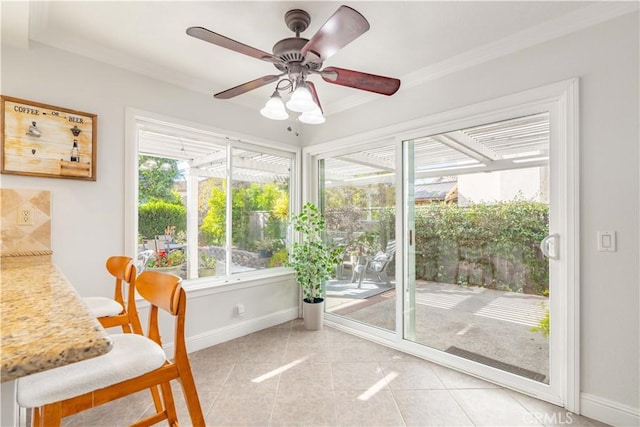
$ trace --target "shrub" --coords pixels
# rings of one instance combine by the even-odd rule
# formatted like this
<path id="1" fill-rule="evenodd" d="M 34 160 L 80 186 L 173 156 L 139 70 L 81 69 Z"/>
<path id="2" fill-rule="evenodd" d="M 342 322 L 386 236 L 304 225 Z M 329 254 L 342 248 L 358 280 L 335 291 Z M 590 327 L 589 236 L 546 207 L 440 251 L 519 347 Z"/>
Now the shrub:
<path id="1" fill-rule="evenodd" d="M 161 235 L 165 234 L 165 230 L 168 225 L 172 225 L 176 227 L 176 232 L 186 231 L 186 222 L 187 212 L 186 207 L 180 204 L 169 203 L 163 200 L 155 199 L 139 206 L 138 211 L 139 216 L 138 221 L 139 233 L 146 238 L 153 238 L 157 235 Z"/>
<path id="2" fill-rule="evenodd" d="M 548 206 L 543 203 L 519 200 L 489 204 L 476 204 L 465 207 L 436 203 L 416 207 L 415 216 L 416 242 L 416 276 L 421 279 L 452 283 L 461 283 L 541 295 L 548 289 L 548 263 L 539 249 L 539 243 L 548 233 Z"/>

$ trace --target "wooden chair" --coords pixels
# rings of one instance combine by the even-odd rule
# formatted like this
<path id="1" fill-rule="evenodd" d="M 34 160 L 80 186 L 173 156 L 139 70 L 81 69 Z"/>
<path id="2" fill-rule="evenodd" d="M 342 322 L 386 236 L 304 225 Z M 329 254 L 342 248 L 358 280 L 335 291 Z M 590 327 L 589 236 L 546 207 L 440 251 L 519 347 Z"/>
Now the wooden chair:
<path id="1" fill-rule="evenodd" d="M 107 259 L 106 267 L 109 272 L 115 279 L 115 294 L 113 299 L 102 297 L 86 297 L 82 299 L 104 328 L 121 326 L 124 332 L 142 334 L 142 330 L 136 308 L 135 301 L 135 284 L 137 273 L 136 267 L 132 262 L 132 258 L 125 256 L 113 256 Z M 123 297 L 123 288 L 126 283 L 128 286 L 126 305 Z"/>
<path id="2" fill-rule="evenodd" d="M 187 353 L 184 333 L 185 325 L 186 295 L 181 286 L 181 279 L 175 276 L 154 271 L 147 271 L 140 274 L 136 283 L 139 294 L 150 303 L 148 337 L 132 333 L 112 335 L 113 349 L 105 355 L 17 379 L 17 401 L 21 407 L 33 408 L 33 426 L 60 426 L 62 418 L 103 404 L 139 391 L 159 385 L 162 391 L 163 407 L 155 414 L 133 424 L 135 426 L 148 426 L 166 419 L 170 426 L 177 426 L 178 422 L 170 384 L 171 380 L 178 379 L 181 384 L 191 421 L 194 426 L 204 426 L 205 424 Z M 162 348 L 158 323 L 159 308 L 174 316 L 175 324 L 175 351 L 174 362 L 168 361 Z"/>

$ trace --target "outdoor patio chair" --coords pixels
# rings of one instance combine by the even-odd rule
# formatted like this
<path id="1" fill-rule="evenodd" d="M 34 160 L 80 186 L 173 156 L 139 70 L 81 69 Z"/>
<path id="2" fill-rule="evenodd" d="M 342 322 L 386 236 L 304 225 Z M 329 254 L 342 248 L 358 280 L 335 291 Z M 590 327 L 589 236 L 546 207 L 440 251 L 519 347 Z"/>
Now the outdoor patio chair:
<path id="1" fill-rule="evenodd" d="M 135 264 L 137 271 L 138 274 L 142 273 L 146 268 L 146 265 L 149 259 L 155 254 L 155 250 L 147 249 L 149 250 L 144 250 L 138 253 L 136 259 Z"/>
<path id="2" fill-rule="evenodd" d="M 381 251 L 377 253 L 369 260 L 364 264 L 359 264 L 354 267 L 354 274 L 351 281 L 355 283 L 356 277 L 358 281 L 358 288 L 360 288 L 365 277 L 370 273 L 374 274 L 379 282 L 385 282 L 386 285 L 390 285 L 390 280 L 386 273 L 386 270 L 388 266 L 393 259 L 396 248 L 396 244 L 395 240 L 391 240 L 387 244 L 386 248 L 384 252 Z"/>

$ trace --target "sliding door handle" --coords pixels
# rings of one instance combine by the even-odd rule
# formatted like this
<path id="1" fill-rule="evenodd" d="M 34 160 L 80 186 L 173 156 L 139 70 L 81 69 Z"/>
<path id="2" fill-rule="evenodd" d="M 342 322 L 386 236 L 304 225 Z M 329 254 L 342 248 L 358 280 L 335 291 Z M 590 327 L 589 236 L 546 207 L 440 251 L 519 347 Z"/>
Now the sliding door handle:
<path id="1" fill-rule="evenodd" d="M 540 244 L 540 248 L 543 254 L 547 257 L 551 259 L 559 259 L 558 250 L 558 246 L 559 234 L 551 234 L 546 237 L 542 240 Z"/>

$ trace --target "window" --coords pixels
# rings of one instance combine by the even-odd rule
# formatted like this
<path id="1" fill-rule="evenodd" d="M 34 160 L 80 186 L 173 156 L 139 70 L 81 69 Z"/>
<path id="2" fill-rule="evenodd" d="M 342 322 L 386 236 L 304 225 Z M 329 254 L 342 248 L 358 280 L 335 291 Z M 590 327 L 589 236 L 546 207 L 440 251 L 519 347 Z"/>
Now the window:
<path id="1" fill-rule="evenodd" d="M 138 252 L 149 256 L 146 268 L 164 270 L 188 279 L 216 276 L 228 277 L 245 272 L 281 267 L 288 257 L 287 233 L 290 210 L 291 181 L 295 152 L 275 149 L 240 141 L 198 130 L 138 120 L 136 131 L 138 144 L 137 165 Z"/>

